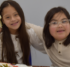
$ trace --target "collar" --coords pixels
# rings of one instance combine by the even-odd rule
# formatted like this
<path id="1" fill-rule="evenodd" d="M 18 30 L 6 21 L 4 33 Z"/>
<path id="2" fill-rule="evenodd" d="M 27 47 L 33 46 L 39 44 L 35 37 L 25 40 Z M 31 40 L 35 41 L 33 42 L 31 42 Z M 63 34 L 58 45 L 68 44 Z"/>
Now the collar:
<path id="1" fill-rule="evenodd" d="M 56 40 L 55 39 L 55 44 L 61 43 L 61 44 L 67 39 L 64 39 L 60 41 Z"/>

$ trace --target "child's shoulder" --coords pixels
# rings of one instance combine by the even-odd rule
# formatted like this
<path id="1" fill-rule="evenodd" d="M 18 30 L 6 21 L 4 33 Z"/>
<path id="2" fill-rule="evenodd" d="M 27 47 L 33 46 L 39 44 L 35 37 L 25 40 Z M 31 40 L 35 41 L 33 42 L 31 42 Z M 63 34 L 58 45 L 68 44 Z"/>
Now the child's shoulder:
<path id="1" fill-rule="evenodd" d="M 32 28 L 28 28 L 30 29 L 27 29 L 27 33 L 30 34 L 31 34 L 35 33 L 33 29 Z"/>

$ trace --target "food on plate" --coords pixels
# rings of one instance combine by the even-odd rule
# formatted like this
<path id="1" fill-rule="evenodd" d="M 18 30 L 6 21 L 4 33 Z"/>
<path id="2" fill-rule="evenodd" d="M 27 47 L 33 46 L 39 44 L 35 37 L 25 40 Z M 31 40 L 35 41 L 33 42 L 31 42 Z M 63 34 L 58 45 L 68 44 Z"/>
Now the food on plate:
<path id="1" fill-rule="evenodd" d="M 17 67 L 19 66 L 14 66 L 9 63 L 0 63 L 0 67 Z"/>
<path id="2" fill-rule="evenodd" d="M 19 64 L 13 65 L 9 63 L 4 63 L 0 62 L 0 67 L 31 67 L 33 66 L 28 66 L 23 64 Z"/>

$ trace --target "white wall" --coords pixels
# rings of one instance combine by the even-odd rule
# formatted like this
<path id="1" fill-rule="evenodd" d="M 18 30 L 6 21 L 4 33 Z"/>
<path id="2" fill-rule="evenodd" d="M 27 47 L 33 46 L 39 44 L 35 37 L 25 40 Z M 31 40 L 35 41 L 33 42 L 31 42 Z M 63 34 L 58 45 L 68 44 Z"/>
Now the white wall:
<path id="1" fill-rule="evenodd" d="M 23 10 L 25 15 L 26 21 L 37 25 L 43 26 L 44 24 L 44 19 L 45 15 L 49 9 L 51 9 L 53 7 L 62 6 L 66 8 L 69 12 L 70 14 L 70 0 L 14 0 L 17 1 L 19 3 Z M 45 66 L 48 65 L 46 66 L 51 65 L 51 63 L 47 54 L 43 54 L 40 52 L 36 50 L 31 46 L 32 60 L 32 64 L 35 65 L 43 65 Z M 5 0 L 0 0 L 0 5 L 1 3 L 2 2 Z"/>
<path id="2" fill-rule="evenodd" d="M 65 7 L 69 12 L 70 10 L 70 0 L 14 0 L 16 1 L 20 4 L 25 14 L 26 20 L 28 22 L 36 24 L 42 26 L 44 25 L 44 18 L 48 10 L 52 8 L 53 7 L 61 6 Z"/>

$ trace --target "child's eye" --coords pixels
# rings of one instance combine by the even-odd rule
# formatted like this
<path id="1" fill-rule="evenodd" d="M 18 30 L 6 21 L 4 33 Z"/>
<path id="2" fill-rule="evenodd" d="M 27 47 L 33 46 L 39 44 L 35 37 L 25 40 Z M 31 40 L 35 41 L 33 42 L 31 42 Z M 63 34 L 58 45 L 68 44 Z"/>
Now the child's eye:
<path id="1" fill-rule="evenodd" d="M 6 17 L 8 19 L 11 17 Z"/>
<path id="2" fill-rule="evenodd" d="M 54 24 L 54 25 L 58 23 L 56 21 L 51 23 Z"/>
<path id="3" fill-rule="evenodd" d="M 68 21 L 65 20 L 63 21 L 62 22 L 62 23 L 66 23 Z"/>
<path id="4" fill-rule="evenodd" d="M 15 16 L 19 15 L 17 14 L 13 15 Z"/>

